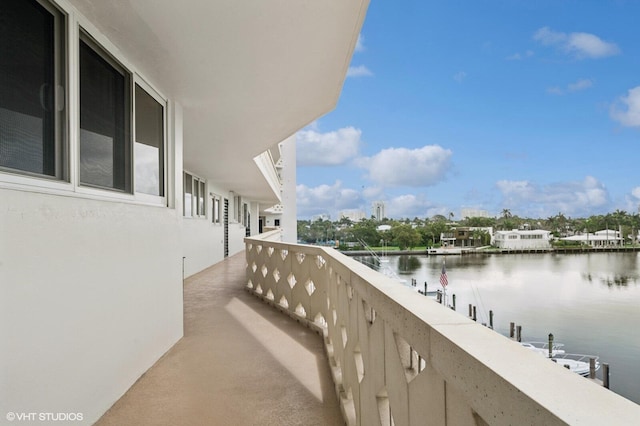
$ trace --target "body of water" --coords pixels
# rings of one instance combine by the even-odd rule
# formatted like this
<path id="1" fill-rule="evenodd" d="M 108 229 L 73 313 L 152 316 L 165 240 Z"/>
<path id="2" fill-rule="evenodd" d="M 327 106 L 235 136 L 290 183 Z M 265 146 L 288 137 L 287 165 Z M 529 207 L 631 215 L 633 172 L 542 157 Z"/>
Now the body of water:
<path id="1" fill-rule="evenodd" d="M 476 305 L 478 322 L 488 322 L 489 309 L 494 311 L 494 327 L 497 332 L 508 336 L 510 322 L 522 325 L 522 341 L 547 341 L 549 333 L 554 333 L 555 342 L 564 343 L 567 352 L 595 355 L 610 366 L 610 389 L 635 402 L 640 404 L 640 253 L 548 254 L 436 256 L 389 256 L 389 267 L 409 283 L 413 277 L 421 290 L 427 280 L 429 292 L 441 288 L 439 280 L 444 259 L 448 278 L 447 295 L 456 294 L 457 311 L 462 315 L 468 316 L 468 304 Z M 368 264 L 374 263 L 374 258 L 358 258 Z"/>

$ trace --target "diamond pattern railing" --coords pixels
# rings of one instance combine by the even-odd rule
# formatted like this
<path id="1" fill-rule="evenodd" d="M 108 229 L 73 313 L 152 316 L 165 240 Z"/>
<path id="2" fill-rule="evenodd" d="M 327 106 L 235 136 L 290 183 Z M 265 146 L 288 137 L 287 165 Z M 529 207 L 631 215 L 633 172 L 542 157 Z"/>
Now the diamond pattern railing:
<path id="1" fill-rule="evenodd" d="M 332 249 L 264 240 L 260 238 L 246 238 L 247 289 L 278 309 L 319 332 L 323 336 L 336 390 L 347 425 L 425 425 L 546 424 L 596 424 L 606 418 L 606 424 L 627 424 L 602 415 L 592 404 L 602 406 L 604 400 L 618 408 L 625 420 L 639 416 L 638 406 L 572 373 L 567 372 L 492 331 L 415 293 L 411 290 Z"/>

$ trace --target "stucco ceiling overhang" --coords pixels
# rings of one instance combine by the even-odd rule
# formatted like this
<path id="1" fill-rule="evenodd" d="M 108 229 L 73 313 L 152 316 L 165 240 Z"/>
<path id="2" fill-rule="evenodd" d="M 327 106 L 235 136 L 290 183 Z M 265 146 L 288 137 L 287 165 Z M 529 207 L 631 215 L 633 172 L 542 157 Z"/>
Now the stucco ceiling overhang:
<path id="1" fill-rule="evenodd" d="M 225 185 L 241 195 L 267 203 L 278 201 L 255 165 L 253 157 L 286 138 L 302 127 L 334 108 L 340 93 L 368 4 L 366 0 L 69 0 L 73 5 L 96 26 L 147 79 L 167 96 L 182 105 L 184 117 L 184 168 Z"/>

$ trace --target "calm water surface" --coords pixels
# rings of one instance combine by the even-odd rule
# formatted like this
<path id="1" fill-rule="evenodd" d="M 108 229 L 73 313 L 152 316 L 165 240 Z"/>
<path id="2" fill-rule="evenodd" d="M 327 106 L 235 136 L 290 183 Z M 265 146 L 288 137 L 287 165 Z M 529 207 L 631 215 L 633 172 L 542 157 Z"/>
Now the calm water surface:
<path id="1" fill-rule="evenodd" d="M 488 312 L 493 309 L 495 331 L 508 336 L 510 321 L 522 326 L 523 341 L 546 341 L 549 333 L 553 333 L 557 342 L 564 343 L 567 352 L 598 355 L 601 362 L 609 363 L 611 389 L 636 403 L 640 403 L 640 253 L 594 253 L 587 254 L 476 255 L 454 256 L 389 256 L 389 266 L 409 282 L 415 277 L 421 290 L 427 280 L 429 292 L 440 288 L 439 278 L 443 260 L 445 260 L 449 282 L 447 293 L 456 295 L 457 312 L 468 316 L 468 303 L 477 306 L 478 321 L 488 323 Z M 372 263 L 372 258 L 358 258 L 366 263 Z"/>

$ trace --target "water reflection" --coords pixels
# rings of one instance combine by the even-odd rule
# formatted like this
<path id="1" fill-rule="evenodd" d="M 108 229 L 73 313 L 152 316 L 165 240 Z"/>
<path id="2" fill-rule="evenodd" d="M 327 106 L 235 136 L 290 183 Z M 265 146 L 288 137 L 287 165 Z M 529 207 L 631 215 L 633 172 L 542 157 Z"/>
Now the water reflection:
<path id="1" fill-rule="evenodd" d="M 631 284 L 636 284 L 637 277 L 625 275 L 616 275 L 604 277 L 599 278 L 601 282 L 608 287 L 625 287 Z"/>
<path id="2" fill-rule="evenodd" d="M 419 258 L 415 256 L 407 255 L 409 256 L 400 256 L 398 260 L 397 268 L 399 273 L 405 275 L 414 272 L 422 266 Z"/>
<path id="3" fill-rule="evenodd" d="M 553 333 L 558 342 L 564 343 L 570 352 L 599 355 L 601 361 L 609 363 L 615 374 L 612 378 L 612 390 L 640 404 L 640 371 L 637 367 L 637 361 L 640 357 L 640 333 L 629 332 L 640 323 L 640 253 L 532 254 L 441 256 L 390 256 L 388 265 L 397 272 L 420 283 L 429 282 L 429 290 L 440 289 L 439 280 L 443 260 L 446 264 L 449 283 L 447 290 L 448 295 L 456 294 L 458 312 L 466 317 L 468 304 L 478 307 L 478 322 L 488 322 L 488 310 L 494 311 L 495 330 L 507 336 L 510 322 L 523 326 L 523 339 L 533 341 L 544 340 L 549 333 Z"/>

